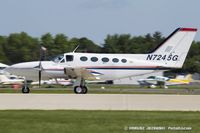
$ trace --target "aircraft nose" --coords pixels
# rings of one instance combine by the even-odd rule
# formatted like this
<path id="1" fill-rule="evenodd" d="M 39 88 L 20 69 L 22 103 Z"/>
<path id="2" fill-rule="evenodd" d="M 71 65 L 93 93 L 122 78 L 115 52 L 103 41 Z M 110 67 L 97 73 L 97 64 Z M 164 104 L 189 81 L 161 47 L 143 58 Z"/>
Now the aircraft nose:
<path id="1" fill-rule="evenodd" d="M 15 70 L 15 68 L 11 66 L 10 66 L 6 68 L 5 67 L 4 71 L 9 73 L 13 73 Z"/>
<path id="2" fill-rule="evenodd" d="M 17 71 L 17 69 L 23 68 L 22 64 L 20 62 L 19 64 L 15 64 L 10 66 L 6 68 L 5 69 L 6 72 L 13 73 L 16 71 Z"/>
<path id="3" fill-rule="evenodd" d="M 20 68 L 24 68 L 23 63 L 20 63 L 18 64 L 11 65 L 10 67 L 7 68 L 14 68 L 15 69 Z"/>
<path id="4" fill-rule="evenodd" d="M 12 65 L 6 68 L 5 71 L 12 73 L 20 69 L 24 69 L 33 68 L 39 65 L 39 62 L 33 62 L 29 63 L 31 62 L 28 62 L 24 63 L 20 63 Z"/>
<path id="5" fill-rule="evenodd" d="M 10 68 L 18 69 L 23 68 L 32 68 L 36 66 L 37 65 L 39 64 L 37 63 L 38 64 L 34 63 L 30 63 L 26 62 L 28 63 L 21 63 L 15 64 L 10 66 Z"/>

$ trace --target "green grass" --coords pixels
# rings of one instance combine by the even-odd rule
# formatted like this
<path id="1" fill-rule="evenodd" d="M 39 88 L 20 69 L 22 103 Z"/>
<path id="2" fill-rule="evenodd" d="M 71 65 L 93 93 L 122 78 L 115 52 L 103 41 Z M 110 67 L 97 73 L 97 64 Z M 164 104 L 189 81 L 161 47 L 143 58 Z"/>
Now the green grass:
<path id="1" fill-rule="evenodd" d="M 172 131 L 168 130 L 158 131 L 127 131 L 123 129 L 126 127 L 134 127 L 138 126 L 149 127 L 147 126 L 153 127 L 162 126 L 167 127 L 169 126 L 192 127 L 192 130 L 183 132 L 190 133 L 196 133 L 200 131 L 200 112 L 172 112 L 168 111 L 164 112 L 154 111 L 77 111 L 71 110 L 67 111 L 61 110 L 50 111 L 32 110 L 6 110 L 4 111 L 0 111 L 0 133 L 123 133 L 136 132 L 140 133 L 145 132 L 151 133 L 156 132 L 164 132 L 168 133 L 175 132 L 179 133 L 183 131 Z"/>

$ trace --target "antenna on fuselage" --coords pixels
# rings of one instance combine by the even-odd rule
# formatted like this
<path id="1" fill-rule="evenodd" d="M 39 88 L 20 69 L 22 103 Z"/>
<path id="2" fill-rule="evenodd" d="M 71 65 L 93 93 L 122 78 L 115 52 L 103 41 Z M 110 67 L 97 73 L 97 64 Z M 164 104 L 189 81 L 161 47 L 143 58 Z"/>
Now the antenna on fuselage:
<path id="1" fill-rule="evenodd" d="M 75 52 L 79 47 L 79 44 L 73 51 L 74 54 Z"/>

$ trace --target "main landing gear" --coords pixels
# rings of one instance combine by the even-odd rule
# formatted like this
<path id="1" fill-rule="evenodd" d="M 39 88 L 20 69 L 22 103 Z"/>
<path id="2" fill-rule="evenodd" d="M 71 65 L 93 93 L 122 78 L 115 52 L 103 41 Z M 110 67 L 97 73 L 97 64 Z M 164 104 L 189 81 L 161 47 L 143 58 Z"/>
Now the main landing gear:
<path id="1" fill-rule="evenodd" d="M 83 79 L 78 79 L 75 83 L 74 88 L 74 92 L 77 94 L 86 94 L 88 90 L 85 84 L 85 80 Z"/>
<path id="2" fill-rule="evenodd" d="M 74 88 L 74 92 L 77 94 L 86 94 L 87 92 L 87 87 L 85 86 L 75 86 Z"/>

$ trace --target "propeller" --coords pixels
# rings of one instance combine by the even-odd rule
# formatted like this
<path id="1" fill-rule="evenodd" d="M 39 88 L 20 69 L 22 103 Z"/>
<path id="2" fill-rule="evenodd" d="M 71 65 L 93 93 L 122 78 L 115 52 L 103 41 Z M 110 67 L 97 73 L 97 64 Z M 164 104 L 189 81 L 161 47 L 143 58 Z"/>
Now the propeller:
<path id="1" fill-rule="evenodd" d="M 41 85 L 41 78 L 42 74 L 41 76 L 42 70 L 41 60 L 40 59 L 39 66 L 39 89 Z"/>
<path id="2" fill-rule="evenodd" d="M 38 69 L 39 67 L 39 74 L 38 72 L 39 79 L 38 77 L 39 81 L 39 89 L 41 85 L 42 69 L 43 71 L 42 62 L 43 58 L 45 54 L 46 48 L 42 46 L 40 48 L 40 55 L 39 64 Z"/>

